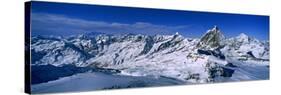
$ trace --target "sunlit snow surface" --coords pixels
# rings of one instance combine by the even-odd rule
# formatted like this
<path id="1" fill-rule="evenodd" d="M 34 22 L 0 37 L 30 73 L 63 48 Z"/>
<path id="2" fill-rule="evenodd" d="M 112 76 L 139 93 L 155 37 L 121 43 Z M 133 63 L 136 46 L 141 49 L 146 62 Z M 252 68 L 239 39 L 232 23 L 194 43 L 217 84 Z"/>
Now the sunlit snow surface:
<path id="1" fill-rule="evenodd" d="M 165 86 L 170 85 L 173 85 L 195 84 L 195 83 L 191 81 L 187 81 L 179 80 L 175 78 L 166 77 L 162 76 L 130 76 L 119 74 L 113 74 L 98 72 L 85 72 L 87 73 L 82 73 L 67 77 L 64 77 L 57 80 L 51 81 L 44 83 L 32 85 L 32 93 L 46 93 L 65 92 L 86 91 L 96 90 L 109 89 L 127 88 L 142 87 Z M 248 63 L 237 62 L 234 64 L 240 67 L 228 67 L 236 70 L 235 71 L 232 76 L 233 77 L 228 78 L 224 78 L 222 77 L 214 79 L 217 81 L 211 83 L 220 82 L 242 81 L 257 80 L 264 80 L 269 79 L 269 68 L 262 64 Z M 174 75 L 173 74 L 173 72 L 166 71 L 165 73 Z"/>
<path id="2" fill-rule="evenodd" d="M 162 77 L 151 77 L 153 76 L 141 77 L 128 76 L 116 75 L 108 74 L 97 72 L 88 72 L 86 73 L 77 74 L 72 76 L 62 78 L 57 80 L 39 84 L 33 85 L 32 86 L 32 92 L 35 93 L 44 93 L 65 92 L 86 91 L 94 90 L 109 89 L 127 88 L 136 87 L 147 87 L 156 86 L 173 85 L 186 84 L 185 82 L 178 80 L 170 78 Z"/>

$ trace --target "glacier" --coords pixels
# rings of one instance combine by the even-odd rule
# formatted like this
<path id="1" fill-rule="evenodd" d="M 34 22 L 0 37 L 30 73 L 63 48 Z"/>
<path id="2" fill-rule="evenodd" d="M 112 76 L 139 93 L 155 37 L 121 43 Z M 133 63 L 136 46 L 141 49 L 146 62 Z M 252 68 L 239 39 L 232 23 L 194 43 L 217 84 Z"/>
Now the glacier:
<path id="1" fill-rule="evenodd" d="M 212 83 L 238 81 L 261 80 L 269 79 L 269 41 L 260 41 L 243 33 L 242 33 L 236 37 L 226 38 L 218 27 L 216 26 L 209 30 L 200 38 L 187 38 L 177 33 L 173 35 L 155 35 L 133 34 L 120 35 L 104 34 L 82 34 L 77 36 L 65 37 L 57 37 L 33 36 L 31 42 L 31 50 L 32 58 L 31 67 L 34 69 L 40 66 L 52 66 L 54 69 L 63 68 L 70 65 L 74 68 L 78 68 L 70 73 L 60 73 L 59 77 L 47 79 L 43 82 L 36 83 L 31 86 L 33 92 L 46 92 L 77 91 L 122 88 L 141 87 L 166 85 Z M 142 83 L 137 86 L 129 86 L 136 84 L 131 80 L 138 80 Z M 44 74 L 50 74 L 49 77 L 53 74 L 42 72 L 42 78 L 44 78 Z M 77 86 L 79 84 L 80 89 L 76 87 L 67 88 L 71 86 Z M 103 84 L 104 81 L 112 81 L 112 82 Z M 56 70 L 59 72 L 64 72 L 66 71 Z M 37 76 L 35 72 L 33 76 Z M 115 79 L 120 81 L 113 81 Z"/>

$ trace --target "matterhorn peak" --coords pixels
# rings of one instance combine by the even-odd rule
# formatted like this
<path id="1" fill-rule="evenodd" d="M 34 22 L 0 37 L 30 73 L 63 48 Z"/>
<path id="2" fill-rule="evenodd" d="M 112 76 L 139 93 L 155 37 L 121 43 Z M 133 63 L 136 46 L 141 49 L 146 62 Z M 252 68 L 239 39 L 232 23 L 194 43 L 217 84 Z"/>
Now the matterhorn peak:
<path id="1" fill-rule="evenodd" d="M 213 31 L 219 31 L 219 27 L 218 29 L 217 25 L 215 25 L 212 30 Z"/>
<path id="2" fill-rule="evenodd" d="M 212 29 L 209 30 L 204 34 L 200 40 L 200 41 L 197 46 L 200 47 L 206 47 L 213 48 L 221 46 L 223 41 L 222 41 L 224 38 L 224 36 L 220 31 L 218 27 L 218 26 L 215 25 Z"/>

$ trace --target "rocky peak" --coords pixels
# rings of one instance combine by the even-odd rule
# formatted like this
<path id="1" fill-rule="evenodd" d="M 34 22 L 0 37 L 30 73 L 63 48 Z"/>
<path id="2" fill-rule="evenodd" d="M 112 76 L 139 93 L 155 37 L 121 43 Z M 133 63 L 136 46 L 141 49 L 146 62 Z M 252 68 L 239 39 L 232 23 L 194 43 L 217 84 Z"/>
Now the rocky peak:
<path id="1" fill-rule="evenodd" d="M 207 49 L 212 48 L 216 48 L 221 46 L 223 45 L 222 41 L 223 43 L 224 36 L 221 32 L 219 28 L 216 26 L 213 27 L 213 28 L 209 30 L 201 37 L 200 41 L 197 45 L 197 47 L 204 48 L 209 48 Z"/>
<path id="2" fill-rule="evenodd" d="M 219 28 L 215 25 L 211 31 L 219 31 Z"/>

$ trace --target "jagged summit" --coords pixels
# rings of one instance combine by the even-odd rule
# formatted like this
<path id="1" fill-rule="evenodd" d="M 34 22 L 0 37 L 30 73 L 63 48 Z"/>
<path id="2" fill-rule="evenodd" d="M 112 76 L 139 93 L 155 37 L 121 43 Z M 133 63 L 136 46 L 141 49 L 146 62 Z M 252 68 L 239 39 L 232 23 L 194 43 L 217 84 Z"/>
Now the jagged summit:
<path id="1" fill-rule="evenodd" d="M 209 30 L 201 37 L 199 44 L 198 42 L 197 47 L 204 48 L 215 48 L 220 46 L 224 44 L 222 43 L 224 38 L 225 38 L 224 36 L 216 25 L 211 29 Z"/>
<path id="2" fill-rule="evenodd" d="M 215 26 L 212 28 L 212 31 L 219 31 L 219 27 L 218 29 L 217 25 L 213 25 Z"/>

